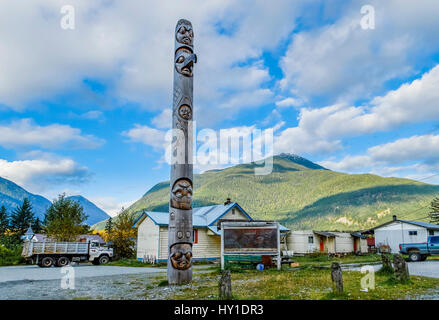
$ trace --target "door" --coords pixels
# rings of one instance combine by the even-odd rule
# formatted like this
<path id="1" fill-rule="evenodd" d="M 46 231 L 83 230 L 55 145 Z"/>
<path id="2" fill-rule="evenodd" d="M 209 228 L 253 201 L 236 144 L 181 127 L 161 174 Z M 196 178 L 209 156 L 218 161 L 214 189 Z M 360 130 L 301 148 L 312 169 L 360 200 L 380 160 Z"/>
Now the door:
<path id="1" fill-rule="evenodd" d="M 431 254 L 439 255 L 439 236 L 432 236 L 434 237 L 430 237 L 430 243 L 429 245 Z"/>
<path id="2" fill-rule="evenodd" d="M 324 252 L 324 244 L 323 239 L 320 239 L 320 252 Z"/>
<path id="3" fill-rule="evenodd" d="M 353 243 L 353 248 L 354 252 L 357 252 L 357 240 L 355 237 Z"/>

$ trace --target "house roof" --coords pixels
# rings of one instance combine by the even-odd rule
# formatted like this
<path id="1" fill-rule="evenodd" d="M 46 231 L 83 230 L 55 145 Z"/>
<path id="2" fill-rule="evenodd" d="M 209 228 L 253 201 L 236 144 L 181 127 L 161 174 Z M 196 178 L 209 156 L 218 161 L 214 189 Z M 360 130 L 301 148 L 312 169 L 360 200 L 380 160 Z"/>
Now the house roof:
<path id="1" fill-rule="evenodd" d="M 319 231 L 312 231 L 316 234 L 328 237 L 335 237 L 338 235 L 329 232 Z"/>
<path id="2" fill-rule="evenodd" d="M 415 225 L 426 228 L 426 229 L 435 230 L 439 230 L 439 225 L 429 223 L 420 221 L 401 220 L 400 220 L 397 221 L 399 221 Z"/>
<path id="3" fill-rule="evenodd" d="M 388 222 L 382 224 L 373 228 L 367 230 L 363 230 L 362 233 L 370 231 L 374 231 L 374 230 L 390 224 L 394 222 L 401 222 L 418 226 L 425 228 L 429 230 L 435 230 L 439 231 L 439 225 L 429 223 L 420 221 L 405 220 L 397 219 L 396 220 L 392 220 Z"/>
<path id="4" fill-rule="evenodd" d="M 232 203 L 193 208 L 193 227 L 206 227 L 208 228 L 217 235 L 221 235 L 217 228 L 214 224 L 225 215 L 229 211 L 236 207 L 251 221 L 254 220 L 235 202 L 230 202 Z M 157 225 L 163 226 L 167 226 L 169 223 L 169 212 L 164 212 L 144 211 L 132 227 L 138 227 L 143 221 L 147 216 Z M 290 230 L 281 225 L 280 228 L 281 231 L 288 231 Z"/>

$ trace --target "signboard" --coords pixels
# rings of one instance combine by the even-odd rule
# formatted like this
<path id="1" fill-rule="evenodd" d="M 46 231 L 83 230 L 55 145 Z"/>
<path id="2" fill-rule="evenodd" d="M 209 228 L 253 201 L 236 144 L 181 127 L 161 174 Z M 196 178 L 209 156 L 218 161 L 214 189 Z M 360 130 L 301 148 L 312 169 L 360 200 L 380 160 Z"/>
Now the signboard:
<path id="1" fill-rule="evenodd" d="M 245 227 L 239 228 L 224 228 L 224 252 L 232 251 L 233 252 L 242 251 L 244 252 L 253 251 L 270 252 L 277 253 L 277 227 L 261 227 L 257 228 Z"/>
<path id="2" fill-rule="evenodd" d="M 224 270 L 224 255 L 254 255 L 256 256 L 265 255 L 277 256 L 278 265 L 278 269 L 280 269 L 280 235 L 279 224 L 276 222 L 261 222 L 263 221 L 253 222 L 224 221 L 220 223 L 221 235 L 221 265 Z"/>

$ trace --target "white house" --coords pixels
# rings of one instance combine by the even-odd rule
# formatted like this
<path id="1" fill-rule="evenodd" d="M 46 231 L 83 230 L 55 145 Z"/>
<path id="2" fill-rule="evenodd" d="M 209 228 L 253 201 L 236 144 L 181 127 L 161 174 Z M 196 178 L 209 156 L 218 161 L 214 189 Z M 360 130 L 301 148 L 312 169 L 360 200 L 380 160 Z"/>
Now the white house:
<path id="1" fill-rule="evenodd" d="M 194 233 L 193 252 L 193 260 L 215 260 L 220 258 L 221 252 L 221 237 L 216 224 L 219 219 L 240 220 L 252 221 L 253 219 L 235 202 L 226 202 L 225 204 L 193 208 L 193 225 Z M 168 257 L 168 234 L 169 212 L 150 212 L 144 211 L 133 227 L 138 228 L 137 249 L 137 260 L 144 260 L 152 257 L 157 261 L 167 261 Z M 284 233 L 290 231 L 281 225 L 281 232 Z"/>
<path id="2" fill-rule="evenodd" d="M 399 253 L 399 244 L 404 243 L 418 243 L 427 242 L 428 236 L 439 235 L 439 225 L 432 224 L 418 221 L 400 220 L 395 216 L 393 216 L 393 220 L 369 230 L 374 231 L 375 239 L 375 245 L 378 247 L 385 245 L 389 246 L 392 253 Z"/>
<path id="3" fill-rule="evenodd" d="M 301 230 L 299 231 L 291 231 L 287 236 L 287 244 L 288 250 L 292 250 L 296 253 L 303 254 L 319 252 L 324 253 L 352 253 L 356 252 L 361 253 L 368 253 L 367 241 L 366 238 L 358 233 L 334 232 L 330 232 L 309 230 Z"/>

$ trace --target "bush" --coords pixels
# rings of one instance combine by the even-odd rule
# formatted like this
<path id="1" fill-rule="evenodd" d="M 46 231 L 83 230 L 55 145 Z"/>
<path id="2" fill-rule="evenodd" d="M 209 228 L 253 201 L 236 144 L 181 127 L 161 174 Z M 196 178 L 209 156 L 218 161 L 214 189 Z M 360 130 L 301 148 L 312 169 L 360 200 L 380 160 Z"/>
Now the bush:
<path id="1" fill-rule="evenodd" d="M 13 249 L 9 249 L 2 245 L 0 245 L 0 266 L 4 266 L 15 265 L 26 262 L 25 261 L 24 259 L 21 255 L 22 247 L 18 246 Z"/>

